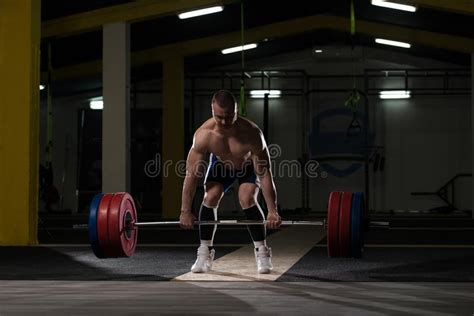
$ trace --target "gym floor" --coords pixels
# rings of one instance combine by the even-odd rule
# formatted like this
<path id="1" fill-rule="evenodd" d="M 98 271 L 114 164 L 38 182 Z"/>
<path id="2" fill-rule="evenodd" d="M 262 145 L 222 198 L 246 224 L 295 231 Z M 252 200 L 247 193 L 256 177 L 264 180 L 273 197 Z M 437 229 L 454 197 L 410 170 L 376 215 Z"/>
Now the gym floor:
<path id="1" fill-rule="evenodd" d="M 269 275 L 256 275 L 253 254 L 246 230 L 238 227 L 220 227 L 216 236 L 216 258 L 212 274 L 193 274 L 188 272 L 196 256 L 195 231 L 183 231 L 176 229 L 155 229 L 141 230 L 136 254 L 130 258 L 100 260 L 95 257 L 87 244 L 59 244 L 45 243 L 37 247 L 9 247 L 0 249 L 0 315 L 39 313 L 58 316 L 65 313 L 84 314 L 102 314 L 106 312 L 121 315 L 132 314 L 181 313 L 294 313 L 313 314 L 319 310 L 327 314 L 349 314 L 370 315 L 393 314 L 459 314 L 472 315 L 474 310 L 474 223 L 469 220 L 447 221 L 443 218 L 424 222 L 426 227 L 411 227 L 406 224 L 417 222 L 413 220 L 391 221 L 392 230 L 373 230 L 366 234 L 366 248 L 362 259 L 327 258 L 325 233 L 321 228 L 307 227 L 288 227 L 271 233 L 268 239 L 273 251 L 275 270 Z M 70 240 L 82 241 L 87 238 L 84 232 L 76 232 L 76 236 L 70 235 Z M 52 230 L 41 234 L 45 240 L 53 238 L 58 231 Z M 159 236 L 160 244 L 152 243 Z"/>

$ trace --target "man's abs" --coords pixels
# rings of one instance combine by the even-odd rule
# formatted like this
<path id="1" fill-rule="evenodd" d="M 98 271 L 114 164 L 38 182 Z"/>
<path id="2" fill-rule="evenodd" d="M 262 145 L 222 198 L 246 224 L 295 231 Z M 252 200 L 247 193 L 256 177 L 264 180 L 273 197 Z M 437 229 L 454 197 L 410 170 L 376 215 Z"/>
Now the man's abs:
<path id="1" fill-rule="evenodd" d="M 249 164 L 251 163 L 250 156 L 251 156 L 249 151 L 245 154 L 235 155 L 236 154 L 220 153 L 212 152 L 211 155 L 211 159 L 224 163 L 225 166 L 231 168 L 235 170 L 240 170 L 244 168 Z"/>

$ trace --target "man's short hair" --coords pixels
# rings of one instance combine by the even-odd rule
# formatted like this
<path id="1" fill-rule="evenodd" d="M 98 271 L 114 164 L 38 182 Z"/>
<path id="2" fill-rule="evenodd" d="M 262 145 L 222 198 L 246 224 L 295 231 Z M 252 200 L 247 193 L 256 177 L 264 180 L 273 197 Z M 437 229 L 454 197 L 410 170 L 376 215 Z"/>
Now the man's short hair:
<path id="1" fill-rule="evenodd" d="M 212 104 L 217 103 L 222 106 L 230 106 L 234 107 L 236 104 L 236 100 L 232 93 L 230 91 L 226 90 L 220 90 L 215 93 L 214 94 L 212 100 Z"/>

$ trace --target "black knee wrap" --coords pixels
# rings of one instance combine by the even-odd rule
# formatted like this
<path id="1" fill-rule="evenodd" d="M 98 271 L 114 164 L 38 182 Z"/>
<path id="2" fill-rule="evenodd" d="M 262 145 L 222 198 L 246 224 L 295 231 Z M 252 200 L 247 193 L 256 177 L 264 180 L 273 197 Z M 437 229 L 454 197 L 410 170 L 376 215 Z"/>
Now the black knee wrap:
<path id="1" fill-rule="evenodd" d="M 216 225 L 201 225 L 200 224 L 199 229 L 200 240 L 212 240 L 215 231 Z M 215 213 L 213 208 L 210 208 L 202 204 L 199 213 L 199 221 L 215 221 L 216 219 Z"/>
<path id="2" fill-rule="evenodd" d="M 266 236 L 266 230 L 265 225 L 248 225 L 247 228 L 250 234 L 253 241 L 261 241 L 265 240 Z M 263 213 L 258 204 L 257 204 L 253 206 L 244 210 L 246 217 L 246 219 L 251 220 L 265 220 L 264 214 Z"/>

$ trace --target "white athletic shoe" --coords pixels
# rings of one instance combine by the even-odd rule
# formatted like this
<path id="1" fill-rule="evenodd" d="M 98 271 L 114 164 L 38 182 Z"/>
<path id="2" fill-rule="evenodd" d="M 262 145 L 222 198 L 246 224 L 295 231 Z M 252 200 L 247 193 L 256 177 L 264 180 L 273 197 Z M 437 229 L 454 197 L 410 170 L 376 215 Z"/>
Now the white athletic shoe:
<path id="1" fill-rule="evenodd" d="M 273 266 L 271 260 L 272 255 L 271 248 L 265 246 L 260 246 L 258 249 L 254 249 L 256 261 L 257 263 L 257 269 L 259 274 L 266 274 L 270 273 L 273 268 Z"/>
<path id="2" fill-rule="evenodd" d="M 206 273 L 210 271 L 212 267 L 215 251 L 214 249 L 210 250 L 209 250 L 208 246 L 204 245 L 202 245 L 198 248 L 197 253 L 197 258 L 195 262 L 191 268 L 191 272 L 196 273 Z"/>

